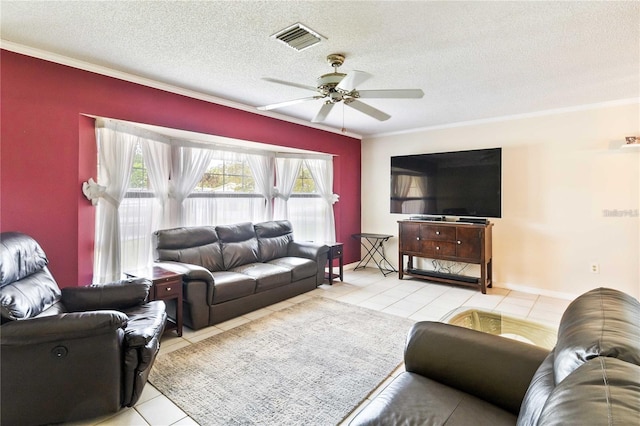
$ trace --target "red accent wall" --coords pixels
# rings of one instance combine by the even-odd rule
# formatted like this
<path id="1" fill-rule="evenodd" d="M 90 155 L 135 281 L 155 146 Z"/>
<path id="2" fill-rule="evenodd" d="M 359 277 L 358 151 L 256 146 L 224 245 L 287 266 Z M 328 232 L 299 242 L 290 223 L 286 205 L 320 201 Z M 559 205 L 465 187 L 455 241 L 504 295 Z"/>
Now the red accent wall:
<path id="1" fill-rule="evenodd" d="M 345 243 L 345 263 L 355 262 L 360 256 L 359 244 L 349 236 L 360 231 L 360 212 L 361 140 L 275 119 L 187 97 L 3 50 L 0 54 L 0 97 L 1 101 L 0 124 L 0 231 L 19 231 L 29 234 L 39 241 L 49 258 L 51 271 L 61 287 L 91 283 L 92 275 L 95 208 L 82 196 L 81 183 L 91 177 L 96 178 L 96 153 L 93 120 L 81 114 L 101 116 L 320 152 L 336 155 L 334 162 L 334 192 L 340 195 L 340 201 L 334 205 L 337 239 Z"/>

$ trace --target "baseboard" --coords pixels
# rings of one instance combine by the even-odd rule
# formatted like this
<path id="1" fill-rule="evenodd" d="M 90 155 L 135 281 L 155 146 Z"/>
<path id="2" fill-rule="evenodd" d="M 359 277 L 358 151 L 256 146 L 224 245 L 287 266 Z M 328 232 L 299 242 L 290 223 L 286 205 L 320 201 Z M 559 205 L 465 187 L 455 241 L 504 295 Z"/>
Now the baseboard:
<path id="1" fill-rule="evenodd" d="M 500 283 L 493 281 L 492 288 L 499 288 L 516 291 L 524 293 L 555 298 L 572 301 L 580 295 L 580 293 L 575 293 L 575 294 L 544 289 L 508 283 Z M 358 262 L 344 265 L 343 270 L 353 270 L 357 266 Z M 368 267 L 376 268 L 376 266 L 369 265 Z"/>
<path id="2" fill-rule="evenodd" d="M 357 266 L 359 262 L 356 262 L 352 263 L 343 265 L 343 270 L 354 270 L 356 266 Z M 373 265 L 374 268 L 377 266 Z"/>
<path id="3" fill-rule="evenodd" d="M 496 287 L 531 294 L 561 299 L 568 300 L 573 300 L 579 296 L 579 294 L 575 294 L 555 291 L 551 290 L 543 289 L 532 287 L 508 283 L 494 283 L 493 286 Z"/>

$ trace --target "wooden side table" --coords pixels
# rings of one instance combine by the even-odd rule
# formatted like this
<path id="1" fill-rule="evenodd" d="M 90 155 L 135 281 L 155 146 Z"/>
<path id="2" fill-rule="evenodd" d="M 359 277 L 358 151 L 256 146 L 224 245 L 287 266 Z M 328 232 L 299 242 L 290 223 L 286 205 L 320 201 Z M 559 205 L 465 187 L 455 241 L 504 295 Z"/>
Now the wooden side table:
<path id="1" fill-rule="evenodd" d="M 343 243 L 335 242 L 337 243 L 326 243 L 330 248 L 328 255 L 328 271 L 325 275 L 325 278 L 329 280 L 329 284 L 332 285 L 333 283 L 333 278 L 338 277 L 343 281 Z M 339 262 L 339 274 L 334 274 L 334 261 L 336 258 Z"/>
<path id="2" fill-rule="evenodd" d="M 183 326 L 183 295 L 182 286 L 183 276 L 182 274 L 170 271 L 157 266 L 149 268 L 130 272 L 125 272 L 125 275 L 131 278 L 147 278 L 153 282 L 149 295 L 149 300 L 175 301 L 175 318 L 168 317 L 165 331 L 176 330 L 178 336 L 182 336 Z"/>

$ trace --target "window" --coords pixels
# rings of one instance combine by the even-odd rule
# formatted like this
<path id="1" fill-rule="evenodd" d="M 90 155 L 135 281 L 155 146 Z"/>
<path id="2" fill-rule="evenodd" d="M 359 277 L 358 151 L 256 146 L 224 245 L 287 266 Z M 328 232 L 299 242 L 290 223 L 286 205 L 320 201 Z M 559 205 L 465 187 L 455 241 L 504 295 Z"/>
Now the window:
<path id="1" fill-rule="evenodd" d="M 331 158 L 326 156 L 300 157 L 269 152 L 202 146 L 194 147 L 111 120 L 96 119 L 96 131 L 99 154 L 98 171 L 99 185 L 105 185 L 101 197 L 114 197 L 98 204 L 96 216 L 96 229 L 94 275 L 95 282 L 106 282 L 119 278 L 124 271 L 132 271 L 149 266 L 153 261 L 152 237 L 154 230 L 179 226 L 196 226 L 225 224 L 243 222 L 259 222 L 271 219 L 288 219 L 292 222 L 296 239 L 311 241 L 333 241 L 335 234 L 332 204 L 338 199 L 331 191 L 333 184 Z"/>
<path id="2" fill-rule="evenodd" d="M 120 205 L 118 212 L 120 223 L 121 257 L 123 271 L 132 271 L 152 262 L 152 232 L 157 229 L 160 218 L 154 213 L 158 212 L 160 205 L 150 188 L 149 179 L 143 157 L 141 143 L 136 143 L 128 189 Z"/>
<path id="3" fill-rule="evenodd" d="M 315 182 L 307 165 L 303 162 L 294 184 L 293 191 L 288 202 L 289 219 L 292 223 L 296 239 L 311 241 L 324 241 L 324 220 L 327 204 L 322 197 L 317 191 Z"/>
<path id="4" fill-rule="evenodd" d="M 261 195 L 255 192 L 255 183 L 252 171 L 243 154 L 224 152 L 220 152 L 212 161 L 193 191 L 184 202 L 185 216 L 185 226 L 200 226 L 235 223 L 245 221 L 257 222 L 265 220 L 263 213 L 264 199 Z"/>
<path id="5" fill-rule="evenodd" d="M 255 188 L 254 179 L 247 161 L 236 159 L 232 160 L 214 159 L 198 184 L 194 190 L 196 192 L 238 193 L 253 193 Z"/>
<path id="6" fill-rule="evenodd" d="M 300 171 L 295 181 L 294 187 L 293 194 L 316 194 L 316 188 L 315 183 L 307 166 L 303 163 L 301 167 Z"/>
<path id="7" fill-rule="evenodd" d="M 137 143 L 135 147 L 133 164 L 130 179 L 129 187 L 129 191 L 148 191 L 150 190 L 148 173 L 144 163 L 141 144 Z"/>

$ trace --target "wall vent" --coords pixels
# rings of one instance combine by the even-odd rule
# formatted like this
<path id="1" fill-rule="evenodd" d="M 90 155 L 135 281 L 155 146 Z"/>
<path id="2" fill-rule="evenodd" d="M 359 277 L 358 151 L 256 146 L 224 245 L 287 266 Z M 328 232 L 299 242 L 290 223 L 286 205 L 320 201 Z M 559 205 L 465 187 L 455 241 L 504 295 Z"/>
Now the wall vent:
<path id="1" fill-rule="evenodd" d="M 309 28 L 300 23 L 297 23 L 282 30 L 271 36 L 297 51 L 301 51 L 306 49 L 321 42 L 321 40 L 326 38 Z"/>

